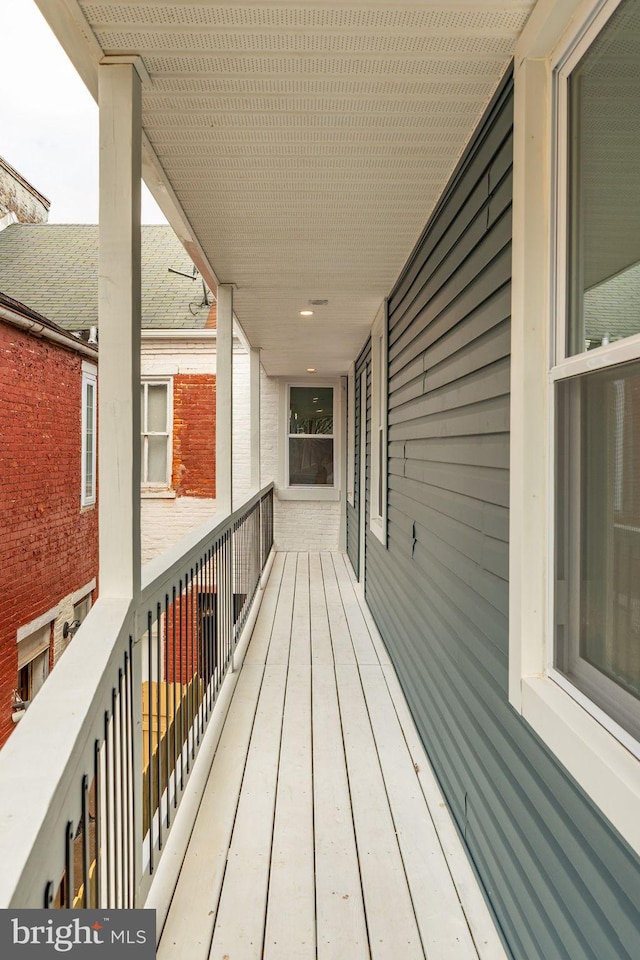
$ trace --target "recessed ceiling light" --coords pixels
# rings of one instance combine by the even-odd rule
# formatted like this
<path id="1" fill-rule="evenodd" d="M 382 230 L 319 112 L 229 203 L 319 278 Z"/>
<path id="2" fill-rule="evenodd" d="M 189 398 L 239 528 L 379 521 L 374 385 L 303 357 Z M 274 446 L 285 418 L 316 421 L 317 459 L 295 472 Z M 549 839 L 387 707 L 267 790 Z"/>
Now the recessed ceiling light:
<path id="1" fill-rule="evenodd" d="M 318 402 L 319 398 L 320 397 L 314 397 L 316 398 L 312 398 L 312 402 Z"/>
<path id="2" fill-rule="evenodd" d="M 314 373 L 316 368 L 307 368 L 307 372 L 312 373 L 313 371 Z"/>
<path id="3" fill-rule="evenodd" d="M 301 316 L 312 316 L 315 312 L 311 310 L 303 310 L 299 312 Z"/>
<path id="4" fill-rule="evenodd" d="M 320 413 L 324 412 L 323 408 L 321 408 L 316 410 L 316 413 Z"/>

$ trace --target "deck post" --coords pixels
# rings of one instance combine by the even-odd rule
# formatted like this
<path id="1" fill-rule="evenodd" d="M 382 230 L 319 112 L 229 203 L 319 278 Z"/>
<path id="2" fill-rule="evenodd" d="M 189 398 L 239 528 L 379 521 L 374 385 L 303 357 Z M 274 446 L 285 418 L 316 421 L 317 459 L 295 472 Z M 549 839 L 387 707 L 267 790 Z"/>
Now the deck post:
<path id="1" fill-rule="evenodd" d="M 132 634 L 136 641 L 135 613 L 140 597 L 141 573 L 140 487 L 141 438 L 140 431 L 141 233 L 141 78 L 146 74 L 139 58 L 106 58 L 99 68 L 100 152 L 99 254 L 99 560 L 100 597 L 129 599 L 134 616 Z M 142 754 L 141 645 L 134 642 L 132 652 L 130 759 L 132 778 L 127 858 L 134 871 L 130 888 L 137 906 L 142 875 Z M 123 902 L 124 890 L 116 891 L 115 902 Z M 123 836 L 113 839 L 118 848 Z"/>
<path id="2" fill-rule="evenodd" d="M 99 271 L 99 477 L 100 597 L 136 598 L 140 591 L 140 251 L 141 135 L 140 79 L 134 64 L 109 62 L 99 65 L 100 139 Z"/>
<path id="3" fill-rule="evenodd" d="M 260 430 L 260 349 L 252 348 L 250 352 L 250 489 L 253 494 L 261 489 L 261 475 L 260 452 L 261 435 Z"/>
<path id="4" fill-rule="evenodd" d="M 218 288 L 217 313 L 216 380 L 216 509 L 221 520 L 232 512 L 232 467 L 233 455 L 232 432 L 233 411 L 233 287 L 229 284 L 220 284 Z"/>
<path id="5" fill-rule="evenodd" d="M 233 286 L 229 284 L 219 284 L 217 294 L 216 396 L 216 511 L 221 520 L 232 513 L 233 505 Z M 217 630 L 220 637 L 229 636 L 231 645 L 231 657 L 230 670 L 234 671 L 234 621 L 233 554 L 234 536 L 233 531 L 229 534 L 228 549 L 223 552 L 218 572 Z"/>

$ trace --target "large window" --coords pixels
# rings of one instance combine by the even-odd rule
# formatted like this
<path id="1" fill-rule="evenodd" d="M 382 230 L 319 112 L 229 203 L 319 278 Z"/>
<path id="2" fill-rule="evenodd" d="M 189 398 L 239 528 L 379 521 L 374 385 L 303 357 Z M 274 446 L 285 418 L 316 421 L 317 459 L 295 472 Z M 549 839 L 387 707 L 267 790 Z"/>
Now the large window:
<path id="1" fill-rule="evenodd" d="M 509 701 L 635 851 L 640 852 L 640 654 L 640 96 L 640 0 L 548 0 L 540 17 L 529 20 L 515 49 L 514 186 L 513 208 L 509 626 Z"/>
<path id="2" fill-rule="evenodd" d="M 387 374 L 387 306 L 386 301 L 378 314 L 372 330 L 372 357 L 371 456 L 370 525 L 372 532 L 386 545 L 387 505 L 387 409 L 388 397 Z"/>
<path id="3" fill-rule="evenodd" d="M 335 486 L 334 443 L 334 388 L 330 386 L 298 386 L 290 385 L 288 389 L 289 393 L 288 416 L 288 486 Z"/>
<path id="4" fill-rule="evenodd" d="M 95 504 L 96 498 L 96 472 L 97 414 L 97 371 L 95 366 L 83 363 L 82 376 L 81 454 L 82 458 L 81 467 L 81 503 L 83 507 Z"/>
<path id="5" fill-rule="evenodd" d="M 624 0 L 584 53 L 579 46 L 560 73 L 560 115 L 565 129 L 559 131 L 559 144 L 566 143 L 566 167 L 559 170 L 565 202 L 559 213 L 567 225 L 565 247 L 558 250 L 558 264 L 567 282 L 558 284 L 556 364 L 554 368 L 556 423 L 556 500 L 555 667 L 619 724 L 640 740 L 640 364 L 631 358 L 640 357 L 640 127 L 640 17 L 638 0 Z"/>
<path id="6" fill-rule="evenodd" d="M 149 380 L 141 383 L 141 484 L 148 489 L 166 489 L 171 483 L 171 426 L 172 416 L 171 393 L 171 382 L 167 380 Z"/>

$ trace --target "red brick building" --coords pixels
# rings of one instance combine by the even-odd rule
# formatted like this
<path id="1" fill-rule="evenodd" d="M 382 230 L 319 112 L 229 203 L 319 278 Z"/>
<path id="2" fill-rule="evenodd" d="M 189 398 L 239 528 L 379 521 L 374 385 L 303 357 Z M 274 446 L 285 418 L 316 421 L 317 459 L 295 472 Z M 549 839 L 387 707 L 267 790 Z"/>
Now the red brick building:
<path id="1" fill-rule="evenodd" d="M 0 596 L 0 744 L 4 742 L 23 712 L 15 705 L 33 698 L 95 599 L 98 567 L 98 544 L 96 458 L 97 349 L 73 336 L 22 304 L 0 293 L 0 406 L 3 426 L 0 447 L 0 470 L 2 477 L 2 495 L 0 499 L 0 569 L 3 575 Z"/>

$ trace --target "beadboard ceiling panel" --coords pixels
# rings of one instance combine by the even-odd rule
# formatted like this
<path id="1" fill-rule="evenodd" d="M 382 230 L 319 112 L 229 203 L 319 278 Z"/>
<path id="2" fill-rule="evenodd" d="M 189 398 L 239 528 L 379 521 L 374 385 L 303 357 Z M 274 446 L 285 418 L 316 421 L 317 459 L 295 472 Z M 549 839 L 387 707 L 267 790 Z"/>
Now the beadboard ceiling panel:
<path id="1" fill-rule="evenodd" d="M 261 348 L 264 366 L 270 374 L 300 375 L 310 366 L 327 375 L 344 374 L 366 337 L 379 306 L 405 262 L 507 66 L 516 41 L 534 4 L 528 0 L 389 3 L 238 2 L 220 3 L 42 0 L 40 6 L 72 6 L 93 50 L 107 55 L 138 54 L 151 77 L 143 90 L 143 123 L 146 136 L 208 261 L 221 282 L 235 283 L 235 312 L 251 344 Z M 327 300 L 308 320 L 298 315 L 311 299 Z"/>

